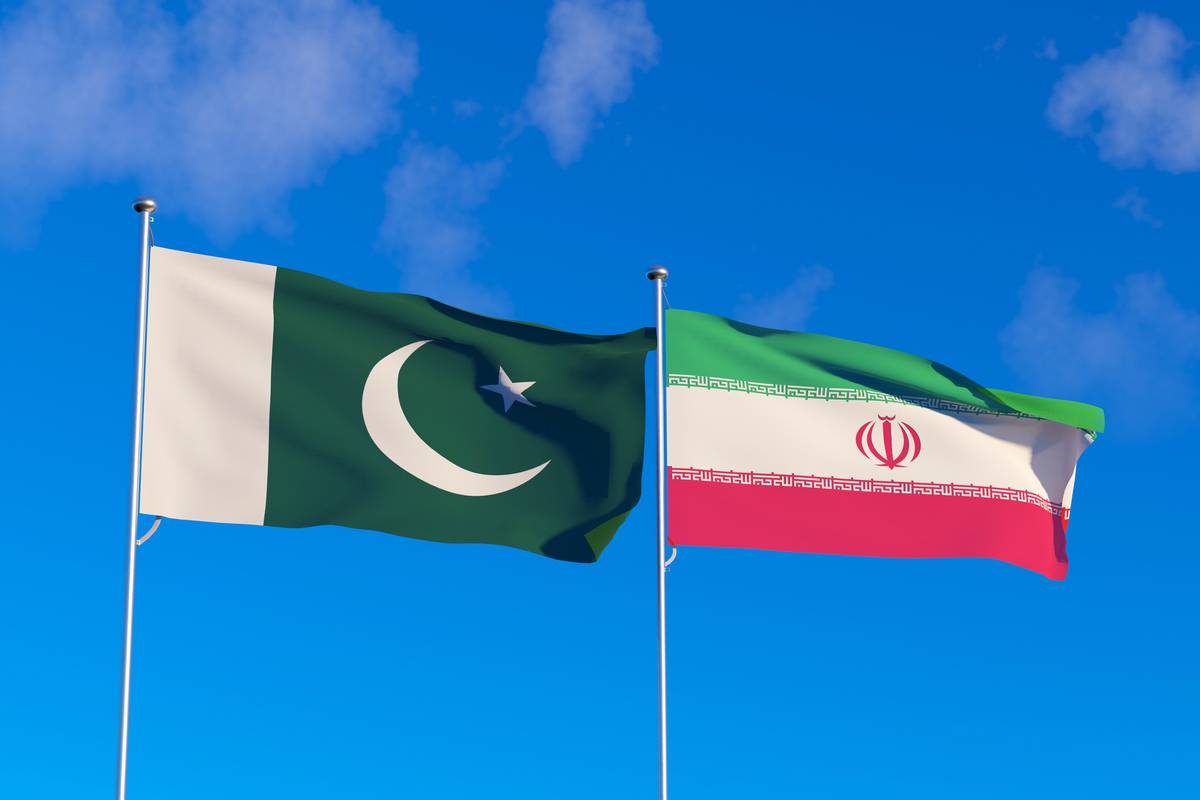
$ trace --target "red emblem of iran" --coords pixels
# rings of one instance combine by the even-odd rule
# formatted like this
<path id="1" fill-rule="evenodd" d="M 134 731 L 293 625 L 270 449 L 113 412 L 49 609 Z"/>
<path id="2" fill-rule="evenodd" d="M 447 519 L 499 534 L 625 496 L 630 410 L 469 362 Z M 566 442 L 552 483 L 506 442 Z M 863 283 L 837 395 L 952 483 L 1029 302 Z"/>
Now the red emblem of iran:
<path id="1" fill-rule="evenodd" d="M 877 465 L 891 469 L 903 467 L 917 459 L 921 451 L 921 440 L 916 430 L 906 422 L 895 422 L 895 416 L 878 415 L 878 421 L 873 420 L 863 424 L 858 430 L 856 436 L 857 447 L 864 457 L 877 460 Z"/>

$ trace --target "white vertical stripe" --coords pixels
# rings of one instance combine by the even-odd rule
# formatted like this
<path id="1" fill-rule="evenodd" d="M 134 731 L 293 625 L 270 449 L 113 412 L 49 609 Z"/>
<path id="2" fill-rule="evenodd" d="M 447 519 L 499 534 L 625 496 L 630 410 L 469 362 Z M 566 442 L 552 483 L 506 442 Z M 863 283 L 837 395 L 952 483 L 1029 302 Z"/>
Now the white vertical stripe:
<path id="1" fill-rule="evenodd" d="M 141 512 L 167 517 L 218 522 L 263 524 L 266 498 L 275 267 L 204 256 L 156 247 L 152 250 L 146 375 Z"/>

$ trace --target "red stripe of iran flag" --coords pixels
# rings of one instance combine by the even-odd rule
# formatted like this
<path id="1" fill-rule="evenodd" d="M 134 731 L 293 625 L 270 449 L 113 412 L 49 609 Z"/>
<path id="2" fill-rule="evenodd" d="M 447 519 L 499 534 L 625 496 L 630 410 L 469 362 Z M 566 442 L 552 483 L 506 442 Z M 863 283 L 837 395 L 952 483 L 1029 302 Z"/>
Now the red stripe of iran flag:
<path id="1" fill-rule="evenodd" d="M 988 389 L 943 366 L 909 354 L 830 337 L 757 328 L 710 315 L 674 310 L 667 313 L 668 520 L 671 544 L 740 547 L 832 554 L 898 557 L 982 557 L 1002 560 L 1056 579 L 1066 578 L 1067 564 L 1065 539 L 1077 458 L 1103 428 L 1103 412 L 1094 406 Z"/>

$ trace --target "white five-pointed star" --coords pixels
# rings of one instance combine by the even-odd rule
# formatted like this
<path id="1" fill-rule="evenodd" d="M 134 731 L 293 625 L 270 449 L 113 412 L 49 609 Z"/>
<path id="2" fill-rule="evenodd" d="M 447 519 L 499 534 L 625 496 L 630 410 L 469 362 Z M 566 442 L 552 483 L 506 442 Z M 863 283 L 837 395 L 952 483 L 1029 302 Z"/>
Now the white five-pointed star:
<path id="1" fill-rule="evenodd" d="M 480 389 L 494 392 L 500 395 L 503 400 L 505 414 L 515 402 L 533 407 L 535 405 L 523 396 L 523 392 L 535 385 L 536 381 L 527 381 L 515 382 L 511 380 L 502 367 L 499 367 L 498 384 L 484 385 Z"/>

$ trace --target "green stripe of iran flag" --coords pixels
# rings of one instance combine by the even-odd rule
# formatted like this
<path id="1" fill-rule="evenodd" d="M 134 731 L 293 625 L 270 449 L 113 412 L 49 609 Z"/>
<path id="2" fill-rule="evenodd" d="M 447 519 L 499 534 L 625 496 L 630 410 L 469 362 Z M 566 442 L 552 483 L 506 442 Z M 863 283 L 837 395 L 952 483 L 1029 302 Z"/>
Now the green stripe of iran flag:
<path id="1" fill-rule="evenodd" d="M 1087 403 L 1039 397 L 986 387 L 956 371 L 926 358 L 871 344 L 816 334 L 767 329 L 704 313 L 673 309 L 667 312 L 669 373 L 679 376 L 702 376 L 781 386 L 821 388 L 843 399 L 919 400 L 987 412 L 1023 414 L 1098 433 L 1104 430 L 1103 410 Z"/>
<path id="2" fill-rule="evenodd" d="M 472 314 L 414 295 L 367 292 L 292 270 L 153 248 L 151 271 L 141 512 L 182 519 L 294 527 L 335 524 L 439 541 L 502 544 L 569 561 L 594 562 L 639 498 L 643 451 L 645 355 L 654 344 L 647 329 L 611 336 L 587 336 Z"/>

